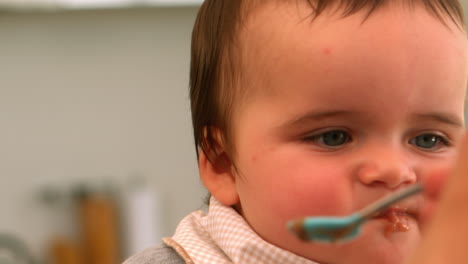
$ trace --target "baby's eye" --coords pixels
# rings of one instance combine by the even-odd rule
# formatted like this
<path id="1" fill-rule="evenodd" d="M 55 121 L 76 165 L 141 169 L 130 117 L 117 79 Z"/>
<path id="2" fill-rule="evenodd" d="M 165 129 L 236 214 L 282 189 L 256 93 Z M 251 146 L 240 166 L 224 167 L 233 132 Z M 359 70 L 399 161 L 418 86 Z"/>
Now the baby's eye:
<path id="1" fill-rule="evenodd" d="M 342 145 L 350 141 L 350 137 L 348 133 L 346 131 L 338 130 L 331 130 L 333 131 L 328 131 L 320 134 L 314 135 L 308 138 L 307 140 L 309 141 L 313 141 L 320 145 L 328 147 L 337 147 Z"/>
<path id="2" fill-rule="evenodd" d="M 427 150 L 438 150 L 443 147 L 445 146 L 449 146 L 448 140 L 445 138 L 441 136 L 433 134 L 427 133 L 429 134 L 423 134 L 415 137 L 409 140 L 409 143 L 414 145 L 422 149 Z"/>

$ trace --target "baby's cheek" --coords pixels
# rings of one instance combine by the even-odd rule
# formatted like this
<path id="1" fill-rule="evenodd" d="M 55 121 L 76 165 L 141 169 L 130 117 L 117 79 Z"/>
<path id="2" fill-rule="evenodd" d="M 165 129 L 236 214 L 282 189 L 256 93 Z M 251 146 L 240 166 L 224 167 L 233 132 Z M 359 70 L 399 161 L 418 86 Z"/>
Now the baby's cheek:
<path id="1" fill-rule="evenodd" d="M 420 210 L 419 221 L 420 224 L 422 229 L 424 230 L 432 217 L 435 207 L 436 203 L 432 200 L 426 199 Z"/>
<path id="2" fill-rule="evenodd" d="M 287 194 L 282 199 L 278 199 L 277 204 L 281 205 L 282 214 L 287 215 L 291 218 L 316 215 L 340 215 L 348 212 L 350 205 L 349 187 L 345 185 L 343 180 L 338 179 L 329 174 L 329 178 L 311 179 L 306 179 L 302 181 L 295 186 L 284 186 L 284 188 L 288 188 Z"/>

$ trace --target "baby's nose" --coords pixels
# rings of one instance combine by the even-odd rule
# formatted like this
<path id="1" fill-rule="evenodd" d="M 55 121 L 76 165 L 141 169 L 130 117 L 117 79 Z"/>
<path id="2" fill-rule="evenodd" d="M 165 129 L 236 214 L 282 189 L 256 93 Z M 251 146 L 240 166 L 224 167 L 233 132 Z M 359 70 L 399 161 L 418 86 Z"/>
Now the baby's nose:
<path id="1" fill-rule="evenodd" d="M 416 182 L 417 177 L 407 158 L 403 155 L 396 151 L 383 151 L 375 155 L 370 156 L 359 165 L 358 172 L 358 178 L 363 184 L 370 185 L 383 185 L 390 189 L 394 189 L 402 185 L 410 184 Z"/>

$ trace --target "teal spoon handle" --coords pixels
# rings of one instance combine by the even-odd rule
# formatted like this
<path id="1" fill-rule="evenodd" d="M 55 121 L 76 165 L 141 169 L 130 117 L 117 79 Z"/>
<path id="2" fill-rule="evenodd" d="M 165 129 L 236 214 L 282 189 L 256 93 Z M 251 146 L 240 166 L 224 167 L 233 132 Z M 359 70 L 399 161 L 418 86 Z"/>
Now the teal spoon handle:
<path id="1" fill-rule="evenodd" d="M 423 189 L 423 187 L 419 182 L 408 187 L 392 193 L 387 196 L 383 198 L 378 200 L 362 209 L 358 212 L 364 220 L 365 219 L 372 217 L 377 213 L 382 211 L 386 209 L 392 205 L 408 197 L 420 193 Z"/>
<path id="2" fill-rule="evenodd" d="M 360 232 L 362 224 L 368 219 L 372 217 L 377 213 L 382 211 L 394 204 L 408 197 L 416 194 L 422 191 L 423 189 L 422 185 L 418 183 L 401 190 L 393 193 L 373 203 L 359 211 L 348 216 L 340 217 L 329 217 L 325 216 L 321 217 L 307 217 L 297 220 L 290 221 L 288 224 L 288 229 L 297 236 L 303 240 L 308 241 L 315 241 L 328 243 L 333 242 L 350 240 L 358 236 Z"/>

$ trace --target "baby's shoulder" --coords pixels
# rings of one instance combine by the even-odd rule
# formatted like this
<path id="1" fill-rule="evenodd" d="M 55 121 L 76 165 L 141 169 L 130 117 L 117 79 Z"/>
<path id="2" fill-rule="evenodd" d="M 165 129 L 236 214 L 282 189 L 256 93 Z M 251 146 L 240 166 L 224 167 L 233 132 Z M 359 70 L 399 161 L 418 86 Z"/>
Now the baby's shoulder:
<path id="1" fill-rule="evenodd" d="M 185 262 L 179 254 L 172 248 L 163 244 L 158 246 L 147 249 L 133 256 L 126 260 L 123 264 L 184 264 Z"/>

